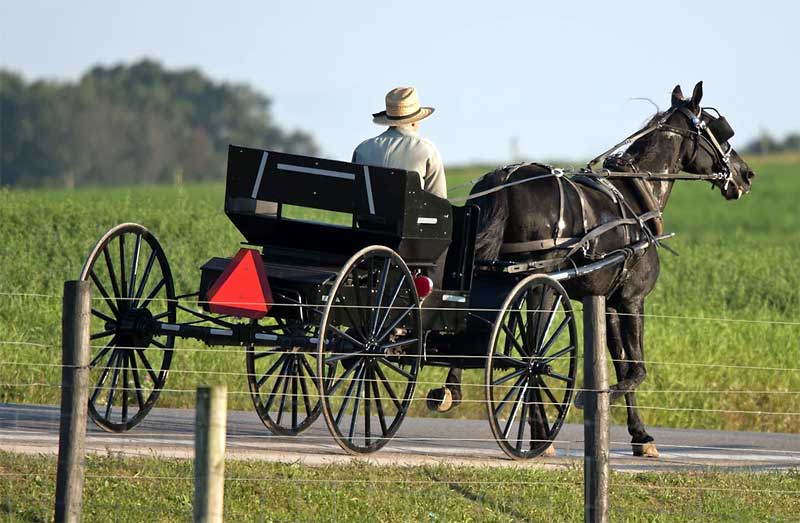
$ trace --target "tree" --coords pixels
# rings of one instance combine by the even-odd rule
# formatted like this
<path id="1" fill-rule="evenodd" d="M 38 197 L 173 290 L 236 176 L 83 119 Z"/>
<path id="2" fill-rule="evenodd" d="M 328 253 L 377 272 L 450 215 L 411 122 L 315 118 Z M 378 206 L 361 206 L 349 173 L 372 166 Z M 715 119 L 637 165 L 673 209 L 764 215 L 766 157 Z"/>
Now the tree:
<path id="1" fill-rule="evenodd" d="M 762 154 L 760 155 L 788 152 L 800 152 L 800 133 L 790 133 L 781 141 L 775 138 L 766 131 L 762 131 L 760 137 L 750 142 L 743 147 L 742 152 L 750 154 Z"/>
<path id="2" fill-rule="evenodd" d="M 178 171 L 186 181 L 220 179 L 224 174 L 228 144 L 232 143 L 309 155 L 316 154 L 318 150 L 311 136 L 301 131 L 285 131 L 272 119 L 270 99 L 246 85 L 214 82 L 195 69 L 168 71 L 155 61 L 143 60 L 134 64 L 92 68 L 75 83 L 27 82 L 15 73 L 0 70 L 0 184 L 16 186 L 60 185 L 65 180 L 74 180 L 75 185 L 98 184 L 170 183 Z"/>

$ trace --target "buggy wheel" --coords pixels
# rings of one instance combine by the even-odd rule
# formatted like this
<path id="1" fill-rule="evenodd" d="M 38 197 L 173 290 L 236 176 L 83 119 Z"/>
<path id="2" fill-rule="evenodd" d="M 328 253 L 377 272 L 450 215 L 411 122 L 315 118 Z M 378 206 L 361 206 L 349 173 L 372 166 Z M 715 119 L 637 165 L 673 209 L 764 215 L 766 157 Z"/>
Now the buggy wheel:
<path id="1" fill-rule="evenodd" d="M 177 305 L 171 271 L 165 254 L 157 239 L 143 226 L 127 222 L 110 229 L 99 241 L 91 252 L 81 272 L 80 279 L 92 283 L 90 389 L 88 409 L 91 419 L 101 428 L 110 432 L 124 432 L 139 424 L 153 407 L 165 383 L 173 354 L 174 336 L 154 334 L 153 324 L 157 321 L 175 322 Z"/>
<path id="2" fill-rule="evenodd" d="M 373 452 L 384 446 L 396 433 L 411 404 L 422 352 L 421 319 L 419 301 L 411 272 L 401 258 L 393 250 L 379 246 L 370 246 L 356 253 L 344 266 L 329 291 L 320 325 L 317 349 L 317 373 L 324 417 L 334 439 L 347 453 L 356 454 Z"/>
<path id="3" fill-rule="evenodd" d="M 305 431 L 318 417 L 321 411 L 317 387 L 315 354 L 306 351 L 304 347 L 292 349 L 258 347 L 251 344 L 247 348 L 246 356 L 248 387 L 257 413 L 264 424 L 274 435 L 293 436 Z M 310 327 L 302 322 L 278 318 L 272 332 L 287 336 L 314 336 L 317 326 Z"/>
<path id="4" fill-rule="evenodd" d="M 485 382 L 487 413 L 492 431 L 501 449 L 512 459 L 526 459 L 538 456 L 549 447 L 557 435 L 566 418 L 574 390 L 576 376 L 577 340 L 575 317 L 567 294 L 559 283 L 546 275 L 532 275 L 519 282 L 512 290 L 504 301 L 491 335 L 485 370 Z"/>

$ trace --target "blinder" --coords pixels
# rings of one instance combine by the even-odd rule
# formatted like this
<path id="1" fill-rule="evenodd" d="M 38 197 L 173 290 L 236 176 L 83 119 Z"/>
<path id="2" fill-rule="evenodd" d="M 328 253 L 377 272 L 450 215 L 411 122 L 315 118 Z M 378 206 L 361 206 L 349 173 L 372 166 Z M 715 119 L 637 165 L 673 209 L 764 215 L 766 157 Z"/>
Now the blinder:
<path id="1" fill-rule="evenodd" d="M 721 116 L 720 117 L 710 121 L 707 125 L 708 131 L 716 138 L 717 142 L 721 144 L 727 141 L 734 136 L 735 133 L 727 121 L 725 117 Z"/>

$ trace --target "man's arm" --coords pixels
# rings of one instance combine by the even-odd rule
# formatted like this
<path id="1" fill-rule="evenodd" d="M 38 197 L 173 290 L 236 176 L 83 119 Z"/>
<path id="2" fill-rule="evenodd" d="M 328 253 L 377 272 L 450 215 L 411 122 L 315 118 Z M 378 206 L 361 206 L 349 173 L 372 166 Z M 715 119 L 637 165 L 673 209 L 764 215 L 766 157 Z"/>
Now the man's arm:
<path id="1" fill-rule="evenodd" d="M 447 192 L 445 172 L 439 152 L 434 147 L 432 153 L 427 162 L 427 172 L 425 178 L 425 190 L 445 199 L 447 198 Z"/>
<path id="2" fill-rule="evenodd" d="M 365 144 L 365 142 L 362 142 L 356 146 L 353 152 L 352 156 L 351 163 L 364 163 L 364 156 L 363 151 L 361 151 Z"/>

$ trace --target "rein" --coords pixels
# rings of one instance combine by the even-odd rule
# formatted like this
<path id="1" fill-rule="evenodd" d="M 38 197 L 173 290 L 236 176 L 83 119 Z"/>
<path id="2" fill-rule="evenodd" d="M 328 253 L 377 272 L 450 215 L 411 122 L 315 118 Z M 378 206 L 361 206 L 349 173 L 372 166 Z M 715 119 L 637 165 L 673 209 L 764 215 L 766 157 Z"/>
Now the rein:
<path id="1" fill-rule="evenodd" d="M 549 173 L 534 176 L 501 184 L 492 188 L 462 197 L 447 199 L 454 204 L 467 201 L 499 191 L 509 187 L 536 180 L 555 177 L 583 175 L 598 178 L 611 179 L 632 178 L 656 180 L 724 180 L 727 176 L 723 173 L 701 174 L 677 173 L 653 173 L 648 171 L 634 172 L 612 171 L 608 169 L 604 169 L 597 171 L 585 168 L 581 169 L 563 169 L 544 166 L 550 169 Z M 513 169 L 506 178 L 519 168 L 531 165 L 543 166 L 542 164 L 531 162 L 504 167 Z M 487 175 L 483 176 L 452 188 L 452 190 L 474 185 L 481 181 Z"/>
<path id="2" fill-rule="evenodd" d="M 732 148 L 729 144 L 728 151 L 724 150 L 711 129 L 701 118 L 702 110 L 700 115 L 696 115 L 689 110 L 685 101 L 683 104 L 675 106 L 666 111 L 658 121 L 636 132 L 593 159 L 587 164 L 586 169 L 591 172 L 593 166 L 603 162 L 609 156 L 621 148 L 632 143 L 640 138 L 659 130 L 675 133 L 694 140 L 695 144 L 695 155 L 697 146 L 701 143 L 709 146 L 716 159 L 722 167 L 722 172 L 708 175 L 694 175 L 691 179 L 707 179 L 711 180 L 724 179 L 728 184 L 732 175 L 729 160 Z M 668 125 L 665 122 L 676 112 L 680 112 L 688 118 L 695 130 L 687 130 Z M 669 174 L 667 179 L 688 179 L 686 178 L 678 178 L 676 174 Z"/>
<path id="3" fill-rule="evenodd" d="M 492 188 L 462 197 L 450 198 L 450 202 L 457 203 L 464 202 L 502 190 L 515 185 L 546 178 L 581 175 L 609 179 L 632 178 L 656 180 L 707 180 L 711 181 L 724 180 L 726 189 L 732 177 L 729 160 L 732 149 L 730 145 L 727 151 L 724 150 L 708 125 L 698 116 L 689 111 L 684 104 L 670 108 L 658 121 L 634 133 L 590 161 L 584 169 L 561 169 L 534 162 L 515 164 L 503 167 L 509 170 L 505 177 L 506 181 L 518 168 L 533 165 L 550 169 L 549 173 L 501 184 Z M 704 147 L 709 147 L 721 166 L 722 172 L 707 174 L 669 173 L 652 173 L 648 171 L 627 172 L 621 171 L 612 171 L 608 169 L 594 170 L 593 166 L 603 162 L 616 151 L 647 135 L 660 130 L 675 133 L 694 140 L 695 150 L 701 142 Z M 695 130 L 687 130 L 668 125 L 665 123 L 677 110 L 689 118 Z M 476 184 L 492 172 L 455 187 L 452 190 Z"/>

